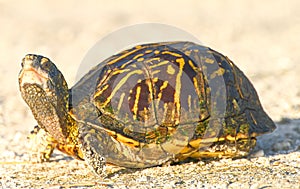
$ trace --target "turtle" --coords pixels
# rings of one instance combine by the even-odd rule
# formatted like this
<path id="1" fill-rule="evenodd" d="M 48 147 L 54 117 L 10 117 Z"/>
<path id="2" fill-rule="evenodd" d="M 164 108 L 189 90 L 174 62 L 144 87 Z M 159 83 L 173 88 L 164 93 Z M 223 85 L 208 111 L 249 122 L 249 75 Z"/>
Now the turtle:
<path id="1" fill-rule="evenodd" d="M 185 161 L 189 159 L 206 159 L 235 158 L 246 157 L 256 145 L 256 137 L 273 131 L 276 127 L 274 123 L 264 110 L 254 87 L 250 81 L 240 69 L 226 56 L 206 46 L 187 41 L 172 41 L 166 42 L 149 43 L 138 45 L 118 53 L 106 59 L 94 67 L 76 83 L 73 87 L 69 89 L 66 80 L 54 63 L 48 58 L 41 55 L 29 54 L 22 59 L 22 68 L 19 74 L 19 87 L 21 95 L 31 110 L 38 124 L 31 136 L 36 136 L 42 132 L 40 137 L 45 145 L 40 151 L 42 160 L 49 160 L 54 148 L 78 159 L 85 160 L 95 173 L 104 176 L 106 163 L 129 168 L 144 168 Z"/>

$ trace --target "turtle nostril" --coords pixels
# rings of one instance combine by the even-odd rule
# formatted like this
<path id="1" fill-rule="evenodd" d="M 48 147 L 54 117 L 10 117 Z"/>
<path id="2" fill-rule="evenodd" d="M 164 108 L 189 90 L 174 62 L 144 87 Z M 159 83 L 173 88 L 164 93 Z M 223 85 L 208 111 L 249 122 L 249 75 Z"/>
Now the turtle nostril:
<path id="1" fill-rule="evenodd" d="M 28 67 L 28 68 L 31 67 L 39 67 L 41 59 L 41 56 L 36 55 L 32 54 L 27 54 L 29 55 L 26 55 L 23 59 L 21 64 L 23 68 Z"/>
<path id="2" fill-rule="evenodd" d="M 30 60 L 30 61 L 34 60 L 37 56 L 33 54 L 28 54 L 25 56 L 25 60 Z"/>

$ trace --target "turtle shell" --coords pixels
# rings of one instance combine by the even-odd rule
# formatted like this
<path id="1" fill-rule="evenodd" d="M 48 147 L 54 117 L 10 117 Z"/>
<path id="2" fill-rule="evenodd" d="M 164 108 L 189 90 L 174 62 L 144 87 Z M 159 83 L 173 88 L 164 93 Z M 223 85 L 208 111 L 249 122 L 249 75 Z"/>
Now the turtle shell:
<path id="1" fill-rule="evenodd" d="M 172 154 L 178 159 L 206 157 L 234 156 L 244 156 L 255 146 L 255 136 L 275 130 L 275 126 L 273 122 L 265 112 L 260 103 L 259 98 L 252 84 L 242 72 L 225 56 L 207 47 L 190 42 L 166 42 L 141 45 L 122 52 L 109 58 L 94 68 L 77 83 L 71 90 L 71 101 L 72 113 L 77 119 L 92 125 L 95 130 L 103 130 L 115 140 L 131 148 L 141 149 L 145 146 L 153 145 L 153 149 L 159 148 L 167 154 Z M 153 150 L 145 153 L 144 158 L 151 157 Z"/>

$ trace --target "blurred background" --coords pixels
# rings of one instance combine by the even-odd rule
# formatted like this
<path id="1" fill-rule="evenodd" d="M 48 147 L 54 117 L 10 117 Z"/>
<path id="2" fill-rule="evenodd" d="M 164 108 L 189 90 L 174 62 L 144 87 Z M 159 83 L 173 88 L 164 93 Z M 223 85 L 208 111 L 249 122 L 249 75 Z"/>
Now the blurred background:
<path id="1" fill-rule="evenodd" d="M 78 67 L 88 50 L 99 40 L 112 32 L 129 25 L 151 22 L 166 24 L 185 30 L 199 39 L 204 44 L 224 54 L 234 61 L 237 66 L 250 78 L 258 92 L 265 109 L 276 122 L 286 118 L 293 119 L 300 118 L 300 10 L 300 0 L 267 0 L 263 1 L 255 0 L 246 0 L 242 1 L 234 0 L 212 0 L 160 1 L 156 0 L 148 1 L 125 1 L 117 0 L 107 1 L 89 0 L 84 2 L 67 0 L 63 1 L 48 0 L 42 1 L 29 0 L 25 1 L 7 0 L 0 0 L 0 81 L 1 85 L 0 96 L 0 137 L 7 145 L 0 145 L 0 152 L 14 141 L 18 141 L 28 133 L 36 123 L 29 109 L 22 100 L 18 90 L 18 73 L 21 67 L 21 60 L 28 53 L 34 53 L 47 56 L 55 63 L 64 75 L 70 87 L 74 84 Z M 116 39 L 116 43 L 123 39 Z"/>

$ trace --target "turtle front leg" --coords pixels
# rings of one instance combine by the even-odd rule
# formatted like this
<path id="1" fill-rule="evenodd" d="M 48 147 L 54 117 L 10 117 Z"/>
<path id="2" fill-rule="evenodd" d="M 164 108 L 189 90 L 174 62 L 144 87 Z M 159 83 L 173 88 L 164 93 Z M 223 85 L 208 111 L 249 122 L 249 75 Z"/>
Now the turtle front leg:
<path id="1" fill-rule="evenodd" d="M 105 153 L 103 153 L 105 149 L 101 148 L 102 147 L 104 146 L 100 145 L 100 147 L 97 145 L 99 141 L 97 141 L 97 133 L 92 130 L 87 128 L 83 125 L 80 126 L 79 135 L 79 139 L 81 146 L 81 150 L 88 165 L 93 171 L 95 174 L 100 175 L 104 177 L 106 177 L 106 171 L 105 173 L 106 167 L 106 159 L 104 156 Z"/>
<path id="2" fill-rule="evenodd" d="M 142 144 L 137 146 L 133 145 L 129 142 L 128 143 L 122 142 L 119 135 L 113 131 L 109 132 L 100 125 L 96 125 L 89 123 L 79 122 L 79 140 L 81 145 L 81 149 L 84 155 L 84 159 L 93 170 L 96 174 L 100 175 L 105 176 L 105 166 L 106 162 L 116 165 L 125 167 L 130 168 L 143 168 L 155 166 L 160 165 L 166 162 L 174 159 L 174 155 L 166 152 L 159 144 L 150 144 L 152 145 Z"/>
<path id="3" fill-rule="evenodd" d="M 66 143 L 60 143 L 46 131 L 40 127 L 36 125 L 29 135 L 28 138 L 30 142 L 29 144 L 31 149 L 31 160 L 37 162 L 45 162 L 49 161 L 51 156 L 53 153 L 54 149 L 57 149 L 65 154 L 66 154 L 80 160 L 83 160 L 83 155 L 81 151 L 80 150 L 78 145 L 73 143 L 74 142 Z"/>
<path id="4" fill-rule="evenodd" d="M 31 160 L 37 162 L 45 162 L 49 161 L 54 149 L 55 149 L 58 143 L 57 142 L 51 135 L 37 125 L 34 128 L 30 133 L 27 138 L 29 139 L 29 143 L 31 151 Z"/>

